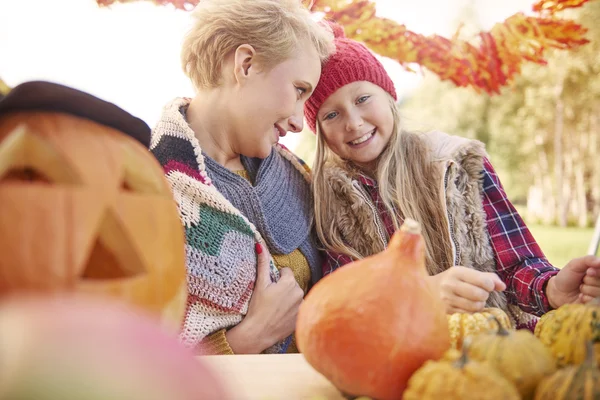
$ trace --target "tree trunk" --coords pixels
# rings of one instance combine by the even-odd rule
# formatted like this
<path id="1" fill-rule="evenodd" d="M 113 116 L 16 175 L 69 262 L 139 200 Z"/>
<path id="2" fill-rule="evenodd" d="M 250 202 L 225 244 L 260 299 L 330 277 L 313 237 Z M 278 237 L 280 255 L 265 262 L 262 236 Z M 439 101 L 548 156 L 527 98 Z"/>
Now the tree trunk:
<path id="1" fill-rule="evenodd" d="M 551 176 L 547 171 L 550 171 L 549 158 L 544 146 L 544 142 L 543 137 L 546 132 L 539 132 L 536 143 L 540 143 L 538 152 L 537 153 L 537 159 L 538 169 L 542 175 L 541 182 L 542 197 L 543 201 L 541 213 L 542 213 L 541 217 L 543 225 L 550 225 L 555 223 L 557 209 L 555 200 L 553 182 Z"/>
<path id="2" fill-rule="evenodd" d="M 559 78 L 559 80 L 555 87 L 555 95 L 556 99 L 555 112 L 554 143 L 554 165 L 556 206 L 557 224 L 562 227 L 567 227 L 567 219 L 565 203 L 563 194 L 564 192 L 563 155 L 563 146 L 564 114 L 564 105 L 562 96 L 564 80 Z"/>
<path id="3" fill-rule="evenodd" d="M 562 191 L 562 207 L 560 208 L 558 217 L 560 226 L 565 227 L 568 225 L 569 217 L 572 213 L 573 209 L 572 205 L 573 195 L 574 169 L 575 149 L 571 144 L 569 138 L 570 135 L 565 135 L 563 143 L 563 173 L 562 180 L 563 184 Z"/>
<path id="4" fill-rule="evenodd" d="M 544 176 L 538 154 L 538 159 L 532 166 L 531 170 L 533 178 L 533 184 L 528 188 L 527 197 L 527 223 L 537 223 L 545 220 L 546 210 L 546 199 L 544 191 Z"/>
<path id="5" fill-rule="evenodd" d="M 600 216 L 600 138 L 599 140 L 600 132 L 600 106 L 597 106 L 595 112 L 592 112 L 590 116 L 590 130 L 589 132 L 590 136 L 589 151 L 591 170 L 591 187 L 592 209 L 592 215 L 594 220 Z"/>
<path id="6" fill-rule="evenodd" d="M 578 226 L 583 228 L 587 227 L 589 222 L 588 217 L 588 201 L 585 178 L 586 166 L 587 162 L 586 151 L 585 151 L 588 145 L 588 137 L 585 132 L 579 132 L 579 144 L 576 158 L 574 164 L 574 170 L 575 188 L 577 208 L 577 222 Z"/>
<path id="7" fill-rule="evenodd" d="M 588 227 L 589 221 L 589 215 L 586 189 L 585 186 L 585 180 L 584 165 L 580 160 L 575 167 L 575 179 L 576 183 L 577 203 L 578 216 L 577 217 L 577 225 L 582 228 Z"/>

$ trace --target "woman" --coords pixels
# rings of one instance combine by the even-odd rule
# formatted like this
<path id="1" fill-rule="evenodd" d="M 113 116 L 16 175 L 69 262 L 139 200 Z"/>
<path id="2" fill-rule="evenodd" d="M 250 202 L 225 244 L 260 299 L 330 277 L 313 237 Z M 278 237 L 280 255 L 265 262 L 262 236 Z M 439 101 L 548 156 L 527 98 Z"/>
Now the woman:
<path id="1" fill-rule="evenodd" d="M 421 222 L 426 245 L 426 265 L 432 281 L 438 285 L 448 313 L 481 311 L 486 306 L 500 307 L 515 318 L 518 326 L 532 329 L 539 315 L 567 303 L 588 301 L 600 294 L 600 258 L 590 256 L 574 259 L 560 270 L 549 263 L 525 224 L 508 199 L 481 143 L 439 132 L 422 135 L 401 130 L 394 85 L 381 64 L 364 45 L 344 37 L 342 29 L 336 26 L 336 53 L 324 64 L 319 84 L 305 106 L 306 121 L 319 138 L 314 170 L 315 220 L 319 238 L 328 250 L 324 270 L 325 275 L 350 262 L 382 251 L 393 233 L 407 216 Z"/>
<path id="2" fill-rule="evenodd" d="M 309 286 L 320 278 L 320 256 L 311 233 L 312 198 L 310 194 L 309 172 L 302 162 L 276 142 L 289 131 L 298 132 L 303 129 L 303 105 L 318 83 L 322 63 L 332 51 L 332 35 L 328 28 L 316 23 L 298 0 L 203 0 L 193 12 L 195 23 L 183 42 L 182 64 L 196 91 L 194 99 L 177 98 L 165 106 L 162 116 L 154 130 L 150 148 L 161 163 L 172 186 L 185 229 L 189 291 L 188 309 L 181 336 L 186 345 L 196 347 L 201 354 L 223 354 L 297 351 L 292 336 L 298 308 Z"/>

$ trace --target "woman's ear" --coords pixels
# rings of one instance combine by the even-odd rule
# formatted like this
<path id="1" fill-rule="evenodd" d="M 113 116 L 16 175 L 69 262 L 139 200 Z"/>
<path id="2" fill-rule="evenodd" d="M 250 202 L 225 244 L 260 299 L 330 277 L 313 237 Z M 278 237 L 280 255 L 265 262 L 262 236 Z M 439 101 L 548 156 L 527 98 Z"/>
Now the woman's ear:
<path id="1" fill-rule="evenodd" d="M 238 46 L 234 54 L 234 75 L 237 83 L 243 83 L 250 75 L 253 71 L 252 69 L 257 67 L 256 64 L 256 52 L 252 45 L 247 44 L 243 44 Z"/>

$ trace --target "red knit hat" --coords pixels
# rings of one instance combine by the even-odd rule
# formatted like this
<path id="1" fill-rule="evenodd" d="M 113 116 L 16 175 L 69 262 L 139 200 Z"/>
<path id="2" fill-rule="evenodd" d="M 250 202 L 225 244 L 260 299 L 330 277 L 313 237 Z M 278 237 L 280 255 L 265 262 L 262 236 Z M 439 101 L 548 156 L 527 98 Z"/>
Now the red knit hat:
<path id="1" fill-rule="evenodd" d="M 343 29 L 340 25 L 328 21 L 334 33 L 336 50 L 330 57 L 323 66 L 319 82 L 311 96 L 305 104 L 304 111 L 305 117 L 311 130 L 316 133 L 316 116 L 321 105 L 338 89 L 347 84 L 357 81 L 368 81 L 379 86 L 397 100 L 394 84 L 381 63 L 375 57 L 372 52 L 359 42 L 345 37 Z"/>

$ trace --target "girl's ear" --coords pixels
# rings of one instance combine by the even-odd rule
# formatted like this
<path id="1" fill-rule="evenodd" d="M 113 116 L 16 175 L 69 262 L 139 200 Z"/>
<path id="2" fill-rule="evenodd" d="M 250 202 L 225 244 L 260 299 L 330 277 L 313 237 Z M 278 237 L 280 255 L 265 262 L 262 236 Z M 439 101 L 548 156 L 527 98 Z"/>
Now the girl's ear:
<path id="1" fill-rule="evenodd" d="M 252 45 L 247 44 L 243 44 L 238 46 L 234 54 L 234 76 L 237 83 L 242 84 L 247 80 L 251 73 L 253 68 L 256 68 L 256 52 Z"/>

